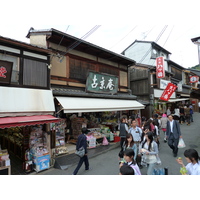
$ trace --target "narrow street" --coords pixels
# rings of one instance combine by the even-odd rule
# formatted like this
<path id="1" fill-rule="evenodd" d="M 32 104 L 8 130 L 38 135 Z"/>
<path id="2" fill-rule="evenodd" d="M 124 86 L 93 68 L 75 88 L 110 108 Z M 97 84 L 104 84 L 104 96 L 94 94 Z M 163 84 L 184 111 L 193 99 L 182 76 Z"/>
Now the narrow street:
<path id="1" fill-rule="evenodd" d="M 78 175 L 116 175 L 119 173 L 118 162 L 118 155 L 120 148 L 118 147 L 116 148 L 104 153 L 90 159 L 89 162 L 92 169 L 89 171 L 85 171 L 84 168 L 84 164 L 79 171 Z M 199 147 L 200 141 L 199 129 L 200 119 L 200 113 L 195 113 L 193 117 L 194 117 L 194 122 L 189 126 L 185 125 L 187 124 L 180 125 L 183 138 L 186 144 L 186 148 L 180 149 L 179 148 L 178 156 L 182 157 L 185 164 L 186 164 L 186 161 L 183 154 L 187 147 L 188 148 L 195 148 L 199 153 L 200 151 L 200 145 Z M 163 142 L 163 135 L 161 131 L 160 142 L 160 146 L 159 155 L 162 162 L 162 165 L 158 165 L 157 168 L 164 167 L 168 167 L 168 171 L 169 175 L 180 175 L 180 171 L 179 173 L 180 168 L 172 154 L 172 152 L 168 145 L 168 144 Z M 78 163 L 73 163 L 75 164 L 71 166 L 66 170 L 62 170 L 53 168 L 49 170 L 39 173 L 39 175 L 71 175 L 77 164 Z M 141 168 L 141 172 L 144 176 L 146 173 L 147 169 L 145 166 L 142 170 Z"/>

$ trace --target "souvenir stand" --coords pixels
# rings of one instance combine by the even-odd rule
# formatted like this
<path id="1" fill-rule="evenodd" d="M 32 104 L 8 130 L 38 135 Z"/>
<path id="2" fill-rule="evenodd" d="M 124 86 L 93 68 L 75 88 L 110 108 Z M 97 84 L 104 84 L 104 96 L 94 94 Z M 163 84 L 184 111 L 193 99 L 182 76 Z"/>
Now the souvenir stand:
<path id="1" fill-rule="evenodd" d="M 65 136 L 66 120 L 64 119 L 59 119 L 61 120 L 57 123 L 51 123 L 50 126 L 51 131 L 54 136 L 55 140 L 52 141 L 56 144 L 54 144 L 52 145 L 56 147 L 53 149 L 52 150 L 53 157 L 63 154 L 68 153 L 68 149 L 65 142 Z"/>
<path id="2" fill-rule="evenodd" d="M 50 157 L 49 152 L 47 148 L 47 133 L 42 130 L 42 125 L 37 125 L 39 126 L 34 126 L 31 131 L 30 136 L 29 142 L 30 152 L 27 152 L 26 156 L 27 164 L 29 161 L 29 163 L 33 162 L 33 169 L 37 172 L 50 168 Z"/>
<path id="3" fill-rule="evenodd" d="M 11 168 L 9 156 L 7 149 L 4 150 L 0 150 L 0 175 L 11 175 Z M 1 149 L 1 146 L 0 148 Z"/>

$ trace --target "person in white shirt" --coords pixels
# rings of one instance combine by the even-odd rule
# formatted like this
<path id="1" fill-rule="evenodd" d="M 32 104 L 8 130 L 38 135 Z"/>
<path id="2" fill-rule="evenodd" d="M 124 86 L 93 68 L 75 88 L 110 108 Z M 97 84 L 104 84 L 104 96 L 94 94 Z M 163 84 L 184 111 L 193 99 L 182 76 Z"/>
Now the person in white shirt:
<path id="1" fill-rule="evenodd" d="M 200 100 L 198 103 L 199 111 L 200 114 Z"/>
<path id="2" fill-rule="evenodd" d="M 183 161 L 181 157 L 178 158 L 177 161 L 181 166 L 182 164 L 182 167 L 185 167 L 187 171 L 185 175 L 200 175 L 200 158 L 197 151 L 194 149 L 188 149 L 186 150 L 185 150 L 184 154 L 185 158 L 188 163 L 186 166 L 183 163 Z"/>

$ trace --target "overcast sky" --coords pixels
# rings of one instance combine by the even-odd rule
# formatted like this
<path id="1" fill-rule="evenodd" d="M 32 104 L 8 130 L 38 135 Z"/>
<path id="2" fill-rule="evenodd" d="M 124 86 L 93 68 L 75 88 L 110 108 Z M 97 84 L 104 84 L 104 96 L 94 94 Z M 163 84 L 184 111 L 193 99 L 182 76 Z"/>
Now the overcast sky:
<path id="1" fill-rule="evenodd" d="M 163 1 L 166 3 L 161 5 L 160 1 L 155 0 L 149 1 L 142 0 L 138 2 L 128 0 L 118 1 L 108 0 L 104 5 L 104 1 L 93 1 L 89 0 L 81 1 L 76 0 L 72 1 L 64 0 L 58 0 L 53 3 L 45 0 L 41 1 L 37 0 L 31 3 L 21 0 L 15 1 L 9 0 L 2 3 L 1 8 L 1 12 L 0 35 L 29 43 L 29 40 L 25 37 L 31 27 L 38 29 L 47 29 L 54 28 L 74 36 L 80 38 L 97 24 L 102 26 L 85 40 L 115 52 L 120 53 L 127 47 L 136 40 L 156 41 L 156 40 L 166 24 L 167 26 L 165 31 L 157 42 L 161 46 L 172 53 L 171 60 L 186 68 L 191 67 L 198 64 L 198 55 L 197 46 L 191 42 L 191 38 L 200 36 L 200 24 L 196 23 L 196 17 L 192 14 L 198 14 L 198 6 L 194 6 L 197 1 L 193 0 L 187 3 L 180 1 Z"/>

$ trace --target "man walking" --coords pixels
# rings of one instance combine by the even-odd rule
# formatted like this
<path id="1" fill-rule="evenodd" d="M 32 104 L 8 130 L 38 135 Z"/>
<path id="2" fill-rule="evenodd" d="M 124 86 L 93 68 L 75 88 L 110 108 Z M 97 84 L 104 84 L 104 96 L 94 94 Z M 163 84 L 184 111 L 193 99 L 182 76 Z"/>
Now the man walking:
<path id="1" fill-rule="evenodd" d="M 179 123 L 175 120 L 173 120 L 173 116 L 171 115 L 168 116 L 169 121 L 167 123 L 167 127 L 166 134 L 168 141 L 168 143 L 169 147 L 173 150 L 173 154 L 175 158 L 176 157 L 178 152 L 178 146 L 179 138 L 183 137 L 181 135 L 180 127 Z"/>
<path id="2" fill-rule="evenodd" d="M 142 133 L 142 129 L 138 127 L 137 128 L 137 124 L 136 120 L 132 120 L 131 125 L 132 126 L 129 130 L 129 133 L 131 133 L 133 137 L 134 142 L 137 146 L 137 154 L 138 156 L 140 142 L 141 142 Z M 137 155 L 136 160 L 136 161 L 138 165 L 141 169 L 142 166 L 141 165 L 141 157 L 138 157 Z"/>

